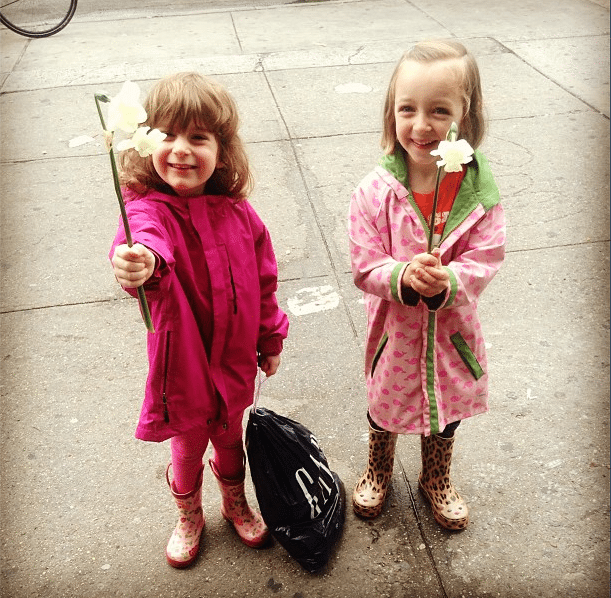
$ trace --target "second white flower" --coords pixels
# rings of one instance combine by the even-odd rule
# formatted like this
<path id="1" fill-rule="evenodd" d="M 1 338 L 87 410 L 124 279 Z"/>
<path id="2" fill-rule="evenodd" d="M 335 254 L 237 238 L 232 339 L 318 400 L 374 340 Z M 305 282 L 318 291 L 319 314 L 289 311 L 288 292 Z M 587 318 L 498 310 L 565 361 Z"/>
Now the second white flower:
<path id="1" fill-rule="evenodd" d="M 150 130 L 149 126 L 138 128 L 131 139 L 121 141 L 117 146 L 117 150 L 121 151 L 133 148 L 139 153 L 141 157 L 146 157 L 152 154 L 157 147 L 165 139 L 166 134 L 157 129 Z"/>

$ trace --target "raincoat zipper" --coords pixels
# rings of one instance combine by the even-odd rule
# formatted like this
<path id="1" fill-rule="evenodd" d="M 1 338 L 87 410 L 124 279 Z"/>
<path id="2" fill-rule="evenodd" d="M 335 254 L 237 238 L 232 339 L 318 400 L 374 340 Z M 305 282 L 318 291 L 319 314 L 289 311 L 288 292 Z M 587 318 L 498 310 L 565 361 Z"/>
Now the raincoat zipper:
<path id="1" fill-rule="evenodd" d="M 234 278 L 233 273 L 230 262 L 228 262 L 229 271 L 232 290 L 233 296 L 233 313 L 237 315 L 237 296 Z"/>
<path id="2" fill-rule="evenodd" d="M 171 334 L 168 330 L 166 338 L 165 356 L 164 373 L 162 393 L 163 411 L 164 421 L 169 424 L 169 414 L 167 402 L 167 395 L 166 395 L 169 364 L 170 335 Z"/>

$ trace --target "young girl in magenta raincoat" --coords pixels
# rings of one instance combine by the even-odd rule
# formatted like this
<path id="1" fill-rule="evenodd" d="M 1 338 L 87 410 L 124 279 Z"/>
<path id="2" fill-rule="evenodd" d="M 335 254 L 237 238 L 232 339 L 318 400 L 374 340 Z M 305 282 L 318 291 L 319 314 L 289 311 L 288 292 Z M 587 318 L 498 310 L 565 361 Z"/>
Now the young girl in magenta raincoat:
<path id="1" fill-rule="evenodd" d="M 435 250 L 427 253 L 438 158 L 431 154 L 445 138 L 453 121 L 458 125 L 459 136 L 477 149 L 484 135 L 481 86 L 477 64 L 471 54 L 457 41 L 436 41 L 418 44 L 399 59 L 386 95 L 382 144 L 385 153 L 377 167 L 359 184 L 350 202 L 349 229 L 352 268 L 355 284 L 363 290 L 368 318 L 365 364 L 369 409 L 369 463 L 353 494 L 354 512 L 368 518 L 380 514 L 392 474 L 397 434 L 421 434 L 422 470 L 418 484 L 431 505 L 436 522 L 448 529 L 463 529 L 469 522 L 468 508 L 449 478 L 455 430 L 461 420 L 488 411 L 488 381 L 485 346 L 477 311 L 478 299 L 501 265 L 505 250 L 505 220 L 497 189 L 485 157 L 477 150 L 460 172 L 442 173 L 434 232 Z"/>
<path id="2" fill-rule="evenodd" d="M 110 252 L 116 280 L 131 294 L 143 284 L 155 330 L 147 336 L 149 371 L 136 438 L 157 442 L 170 439 L 173 480 L 167 479 L 179 510 L 179 519 L 166 550 L 167 561 L 174 567 L 187 567 L 196 558 L 205 521 L 201 499 L 203 456 L 210 440 L 215 452 L 209 463 L 222 491 L 222 516 L 231 521 L 243 543 L 253 547 L 262 546 L 269 534 L 260 514 L 248 507 L 244 493 L 245 463 L 241 425 L 244 411 L 252 402 L 258 365 L 269 376 L 276 372 L 289 322 L 276 301 L 277 267 L 268 230 L 245 198 L 252 185 L 248 162 L 238 131 L 238 114 L 233 99 L 220 85 L 195 73 L 180 73 L 160 81 L 151 91 L 144 106 L 149 117 L 144 124 L 167 134 L 152 156 L 142 159 L 136 151 L 125 151 L 121 156 L 125 199 L 134 245 L 129 249 L 121 224 Z"/>

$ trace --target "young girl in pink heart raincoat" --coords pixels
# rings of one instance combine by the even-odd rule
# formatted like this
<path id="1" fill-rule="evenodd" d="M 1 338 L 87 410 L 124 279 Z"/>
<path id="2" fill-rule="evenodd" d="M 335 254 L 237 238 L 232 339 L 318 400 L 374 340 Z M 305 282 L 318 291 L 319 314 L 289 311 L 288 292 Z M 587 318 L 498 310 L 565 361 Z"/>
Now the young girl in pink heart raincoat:
<path id="1" fill-rule="evenodd" d="M 392 473 L 397 434 L 421 434 L 422 466 L 418 484 L 431 504 L 436 521 L 448 529 L 462 529 L 468 525 L 468 509 L 449 479 L 455 429 L 461 420 L 488 411 L 488 380 L 485 345 L 477 310 L 478 299 L 501 265 L 505 250 L 505 221 L 497 187 L 485 157 L 478 149 L 460 172 L 444 173 L 440 186 L 434 234 L 436 249 L 427 253 L 438 160 L 432 153 L 446 137 L 452 122 L 458 123 L 459 134 L 475 149 L 484 135 L 480 78 L 475 60 L 461 44 L 453 41 L 419 43 L 401 58 L 389 83 L 382 143 L 385 153 L 378 166 L 359 184 L 351 199 L 349 221 L 351 260 L 354 282 L 363 291 L 368 319 L 365 364 L 369 410 L 369 463 L 352 496 L 356 514 L 373 518 L 381 512 Z"/>

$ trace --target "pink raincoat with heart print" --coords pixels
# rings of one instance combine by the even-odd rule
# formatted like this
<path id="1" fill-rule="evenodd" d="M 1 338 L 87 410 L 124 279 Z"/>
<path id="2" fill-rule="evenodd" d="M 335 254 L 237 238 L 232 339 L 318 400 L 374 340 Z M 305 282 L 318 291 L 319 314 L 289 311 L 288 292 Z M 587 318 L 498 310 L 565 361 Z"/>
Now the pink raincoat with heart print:
<path id="1" fill-rule="evenodd" d="M 380 163 L 359 185 L 352 196 L 349 214 L 349 232 L 352 270 L 355 284 L 363 291 L 368 319 L 365 360 L 365 368 L 370 416 L 379 426 L 394 433 L 431 435 L 441 432 L 447 424 L 486 412 L 488 408 L 488 377 L 485 345 L 477 310 L 479 297 L 503 263 L 505 249 L 505 219 L 497 188 L 485 157 L 477 150 L 472 162 L 465 166 L 466 172 L 444 228 L 440 244 L 441 260 L 450 277 L 450 286 L 447 292 L 432 298 L 422 298 L 411 289 L 404 289 L 400 282 L 404 270 L 415 255 L 427 251 L 428 225 L 407 187 L 406 167 L 402 155 L 385 156 Z"/>

